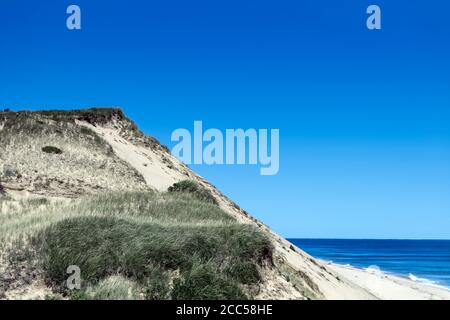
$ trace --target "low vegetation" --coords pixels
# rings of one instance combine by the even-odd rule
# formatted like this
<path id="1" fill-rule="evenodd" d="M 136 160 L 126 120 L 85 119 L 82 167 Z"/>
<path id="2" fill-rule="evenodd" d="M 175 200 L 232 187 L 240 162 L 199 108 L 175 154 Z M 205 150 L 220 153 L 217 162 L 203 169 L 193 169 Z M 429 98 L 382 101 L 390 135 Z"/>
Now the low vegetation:
<path id="1" fill-rule="evenodd" d="M 162 193 L 150 191 L 143 177 L 115 154 L 111 146 L 90 126 L 112 125 L 120 136 L 136 145 L 160 151 L 163 163 L 169 168 L 176 168 L 169 156 L 163 152 L 168 150 L 153 138 L 145 136 L 119 109 L 110 108 L 67 111 L 52 110 L 35 112 L 6 110 L 0 113 L 0 147 L 2 155 L 0 194 L 5 193 L 4 186 L 10 190 L 23 191 L 0 196 L 0 299 L 19 297 L 23 293 L 38 292 L 42 298 L 55 299 L 252 299 L 259 293 L 264 268 L 272 267 L 272 243 L 267 237 L 252 226 L 239 223 L 219 207 L 215 195 L 201 184 L 188 180 L 177 183 Z M 67 286 L 67 267 L 76 265 L 81 269 L 81 290 L 70 290 Z M 14 199 L 28 193 L 29 198 Z"/>
<path id="2" fill-rule="evenodd" d="M 81 293 L 78 293 L 78 299 L 95 300 L 138 300 L 143 298 L 140 293 L 141 289 L 132 281 L 128 279 L 121 276 L 111 276 L 102 280 L 97 284 L 90 287 Z"/>
<path id="3" fill-rule="evenodd" d="M 179 192 L 184 193 L 188 193 L 192 195 L 199 200 L 218 205 L 217 204 L 217 201 L 211 193 L 210 191 L 191 180 L 186 180 L 176 183 L 168 189 L 169 192 L 174 193 Z"/>
<path id="4" fill-rule="evenodd" d="M 46 153 L 53 154 L 62 154 L 63 152 L 62 150 L 56 147 L 52 146 L 46 146 L 42 148 L 42 151 Z"/>
<path id="5" fill-rule="evenodd" d="M 66 138 L 70 137 L 77 139 L 80 134 L 84 137 L 91 136 L 96 144 L 101 145 L 105 142 L 93 132 L 86 128 L 79 129 L 79 127 L 74 124 L 78 121 L 88 123 L 94 126 L 99 125 L 104 125 L 119 120 L 121 127 L 120 131 L 128 138 L 132 138 L 135 143 L 139 143 L 153 149 L 159 149 L 168 151 L 167 147 L 160 144 L 155 138 L 146 136 L 143 132 L 141 132 L 133 121 L 125 116 L 123 112 L 120 108 L 89 108 L 91 109 L 71 110 L 45 110 L 32 112 L 25 110 L 15 112 L 10 110 L 0 111 L 0 124 L 2 127 L 2 134 L 0 137 L 0 141 L 17 143 L 17 136 L 23 135 L 37 137 L 48 135 L 55 137 Z"/>
<path id="6" fill-rule="evenodd" d="M 0 241 L 12 243 L 18 239 L 26 239 L 21 250 L 34 253 L 30 255 L 16 252 L 20 246 L 15 245 L 14 256 L 26 256 L 44 278 L 56 296 L 67 297 L 73 299 L 248 299 L 254 296 L 261 281 L 260 269 L 272 265 L 272 244 L 266 237 L 251 226 L 239 224 L 217 206 L 204 199 L 200 200 L 197 193 L 179 191 L 164 193 L 141 192 L 103 195 L 67 202 L 53 203 L 37 199 L 22 202 L 8 213 L 0 215 Z M 66 272 L 70 265 L 80 266 L 83 289 L 72 291 L 68 290 L 65 282 L 68 276 Z"/>
<path id="7" fill-rule="evenodd" d="M 32 115 L 37 115 L 47 119 L 50 119 L 57 122 L 66 122 L 75 120 L 85 121 L 94 124 L 104 124 L 116 117 L 123 120 L 125 117 L 122 110 L 118 108 L 90 108 L 92 109 L 70 110 L 45 110 L 32 112 L 27 110 L 23 110 L 15 112 L 9 109 L 6 109 L 0 112 L 0 120 L 15 120 L 28 119 Z"/>

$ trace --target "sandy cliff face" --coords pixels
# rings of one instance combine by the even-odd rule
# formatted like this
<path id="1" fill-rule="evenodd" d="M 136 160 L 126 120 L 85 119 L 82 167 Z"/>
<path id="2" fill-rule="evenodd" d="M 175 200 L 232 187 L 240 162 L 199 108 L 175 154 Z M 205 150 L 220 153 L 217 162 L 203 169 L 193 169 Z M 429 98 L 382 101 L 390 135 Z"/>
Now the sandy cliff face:
<path id="1" fill-rule="evenodd" d="M 98 109 L 75 111 L 9 112 L 0 112 L 0 181 L 3 190 L 14 197 L 20 197 L 37 195 L 46 197 L 75 198 L 88 194 L 104 193 L 110 191 L 151 190 L 164 191 L 175 182 L 187 179 L 194 180 L 211 191 L 222 209 L 242 223 L 254 225 L 269 236 L 275 247 L 274 266 L 263 271 L 263 282 L 258 298 L 263 299 L 372 299 L 376 297 L 352 282 L 337 275 L 328 268 L 274 233 L 265 225 L 251 216 L 204 179 L 196 174 L 170 154 L 169 150 L 154 139 L 142 133 L 131 120 L 127 119 L 120 109 Z M 63 153 L 46 151 L 42 148 L 51 146 Z"/>

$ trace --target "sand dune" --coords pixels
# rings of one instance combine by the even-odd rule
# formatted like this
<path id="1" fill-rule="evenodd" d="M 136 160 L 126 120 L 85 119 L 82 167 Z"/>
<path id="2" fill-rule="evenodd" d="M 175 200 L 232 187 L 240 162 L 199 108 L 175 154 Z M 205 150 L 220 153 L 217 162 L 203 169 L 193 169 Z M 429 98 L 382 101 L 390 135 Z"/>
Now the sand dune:
<path id="1" fill-rule="evenodd" d="M 236 219 L 239 223 L 252 225 L 267 236 L 273 244 L 273 265 L 261 269 L 262 282 L 256 299 L 326 299 L 330 300 L 423 299 L 450 299 L 450 291 L 439 287 L 393 276 L 334 264 L 328 264 L 312 257 L 275 233 L 266 225 L 249 214 L 203 178 L 192 171 L 152 138 L 143 134 L 117 109 L 101 109 L 88 111 L 28 113 L 4 113 L 5 122 L 0 121 L 0 132 L 5 133 L 4 125 L 8 124 L 7 139 L 0 140 L 4 152 L 0 154 L 0 170 L 22 173 L 2 182 L 11 199 L 7 205 L 17 203 L 15 197 L 45 196 L 49 199 L 64 199 L 69 202 L 82 197 L 100 193 L 149 190 L 164 191 L 174 183 L 187 179 L 192 180 L 209 191 L 223 211 Z M 55 162 L 51 155 L 42 153 L 41 148 L 49 143 L 64 148 L 65 152 Z M 7 211 L 5 202 L 0 208 L 0 214 Z M 45 286 L 39 290 L 32 288 L 31 292 L 45 292 Z M 37 136 L 35 132 L 48 132 Z"/>
<path id="2" fill-rule="evenodd" d="M 315 260 L 299 249 L 295 251 L 285 249 L 291 245 L 279 236 L 267 229 L 273 238 L 281 260 L 297 272 L 301 272 L 315 284 L 323 299 L 338 300 L 369 300 L 378 299 L 399 300 L 450 299 L 450 291 L 442 288 L 397 277 L 373 273 L 365 270 L 334 264 L 329 264 Z M 148 185 L 157 190 L 164 190 L 174 182 L 182 180 L 186 175 L 197 178 L 202 183 L 202 178 L 187 172 L 181 173 L 185 168 L 176 159 L 170 156 L 172 163 L 177 166 L 178 170 L 168 170 L 165 163 L 161 161 L 161 157 L 152 150 L 135 145 L 120 136 L 114 129 L 97 126 L 93 126 L 88 123 L 78 122 L 79 125 L 87 126 L 98 134 L 112 146 L 116 154 L 123 160 L 127 162 L 144 177 Z M 259 296 L 260 299 L 269 298 L 289 299 L 302 298 L 295 290 L 287 290 L 291 286 L 275 275 L 267 273 L 265 287 Z M 255 223 L 250 219 L 246 219 L 222 198 L 222 207 L 245 223 Z"/>

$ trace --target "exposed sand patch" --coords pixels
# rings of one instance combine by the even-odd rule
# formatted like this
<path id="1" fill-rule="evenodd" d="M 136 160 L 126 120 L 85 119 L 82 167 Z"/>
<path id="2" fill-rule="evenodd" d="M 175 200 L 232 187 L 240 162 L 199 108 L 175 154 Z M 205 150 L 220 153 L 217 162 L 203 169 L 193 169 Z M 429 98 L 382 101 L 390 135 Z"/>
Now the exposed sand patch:
<path id="1" fill-rule="evenodd" d="M 141 174 L 145 180 L 148 186 L 159 191 L 165 191 L 174 183 L 182 180 L 186 177 L 174 170 L 170 170 L 167 164 L 162 161 L 162 157 L 149 148 L 145 148 L 134 144 L 119 135 L 118 131 L 113 128 L 94 126 L 88 123 L 77 121 L 78 124 L 85 126 L 97 133 L 101 137 L 111 146 L 118 157 L 125 161 Z"/>
<path id="2" fill-rule="evenodd" d="M 49 296 L 53 294 L 50 288 L 49 288 L 44 284 L 43 280 L 37 280 L 30 284 L 30 285 L 11 290 L 7 291 L 5 295 L 5 300 L 45 300 Z"/>

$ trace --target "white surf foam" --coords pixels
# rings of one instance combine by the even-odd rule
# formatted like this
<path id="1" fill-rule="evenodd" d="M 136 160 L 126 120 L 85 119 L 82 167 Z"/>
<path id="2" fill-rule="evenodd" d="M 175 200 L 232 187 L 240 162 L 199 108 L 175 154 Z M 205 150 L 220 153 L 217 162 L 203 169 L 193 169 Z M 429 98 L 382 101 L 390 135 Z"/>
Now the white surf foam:
<path id="1" fill-rule="evenodd" d="M 375 265 L 370 265 L 372 266 L 367 267 L 365 270 L 370 273 L 373 274 L 381 274 L 383 273 L 379 267 Z"/>
<path id="2" fill-rule="evenodd" d="M 425 278 L 421 278 L 414 275 L 415 274 L 410 273 L 408 277 L 411 280 L 415 282 L 419 282 L 431 284 L 437 284 L 437 282 L 435 281 L 430 280 Z"/>

